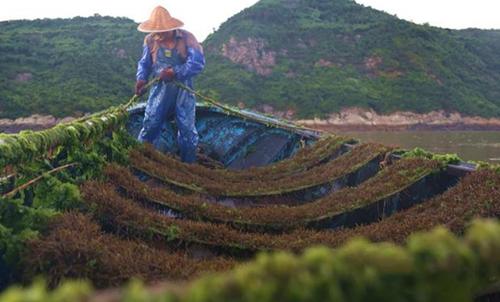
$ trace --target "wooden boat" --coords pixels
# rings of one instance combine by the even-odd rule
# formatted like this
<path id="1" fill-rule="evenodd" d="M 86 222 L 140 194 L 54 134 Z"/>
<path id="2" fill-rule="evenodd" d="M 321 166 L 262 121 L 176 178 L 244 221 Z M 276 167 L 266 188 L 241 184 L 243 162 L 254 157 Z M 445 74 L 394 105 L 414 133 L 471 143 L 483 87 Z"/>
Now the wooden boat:
<path id="1" fill-rule="evenodd" d="M 260 250 L 286 250 L 299 251 L 314 245 L 340 246 L 351 236 L 363 235 L 375 240 L 387 240 L 401 243 L 410 234 L 448 223 L 453 224 L 455 232 L 462 233 L 473 217 L 496 217 L 500 193 L 500 175 L 496 172 L 476 171 L 476 165 L 462 162 L 450 162 L 428 154 L 420 156 L 378 144 L 368 144 L 352 139 L 314 131 L 277 118 L 246 110 L 220 108 L 206 103 L 197 105 L 197 128 L 200 135 L 200 163 L 193 165 L 183 164 L 176 159 L 176 127 L 173 121 L 163 126 L 161 138 L 154 146 L 136 146 L 128 155 L 127 163 L 113 164 L 102 169 L 104 177 L 100 182 L 77 181 L 83 198 L 83 208 L 92 210 L 92 218 L 62 213 L 64 223 L 57 224 L 40 236 L 35 245 L 28 245 L 25 255 L 36 255 L 28 262 L 35 273 L 48 273 L 47 262 L 56 268 L 69 263 L 57 258 L 61 249 L 66 249 L 65 260 L 76 266 L 70 259 L 74 252 L 77 259 L 89 251 L 76 248 L 90 246 L 84 230 L 77 228 L 83 224 L 94 224 L 101 228 L 99 238 L 109 236 L 93 249 L 103 249 L 96 262 L 107 261 L 106 255 L 115 253 L 118 245 L 124 250 L 131 248 L 128 239 L 140 240 L 147 246 L 143 255 L 149 255 L 159 245 L 164 245 L 194 259 L 188 265 L 198 261 L 194 256 L 202 251 L 216 267 L 230 257 L 242 262 Z M 57 167 L 74 158 L 75 141 L 85 142 L 81 148 L 115 138 L 113 134 L 124 129 L 135 138 L 141 128 L 145 104 L 139 104 L 129 108 L 120 107 L 44 131 L 0 136 L 0 164 L 3 170 L 1 186 L 4 202 L 10 199 L 23 200 L 22 211 L 32 207 L 36 191 L 30 186 L 23 187 L 25 165 L 46 163 L 49 174 L 58 175 Z M 149 281 L 156 281 L 157 275 L 131 270 L 121 279 L 114 279 L 109 275 L 113 268 L 103 271 L 98 266 L 84 272 L 77 269 L 70 271 L 51 269 L 48 278 L 52 285 L 65 277 L 86 277 L 101 287 L 120 285 L 127 278 L 137 274 Z M 448 211 L 433 207 L 437 204 L 453 207 L 457 201 L 476 193 L 478 199 L 464 206 L 463 211 Z M 0 265 L 4 286 L 19 278 L 2 257 Z M 76 236 L 71 242 L 56 243 L 51 235 L 61 231 L 58 225 Z M 69 175 L 81 180 L 81 171 L 75 166 L 67 166 Z M 389 232 L 386 228 L 401 223 L 401 232 Z M 165 270 L 163 277 L 173 279 L 179 276 Z M 435 220 L 426 221 L 429 211 L 434 211 Z M 370 227 L 381 231 L 376 236 L 369 232 Z M 155 254 L 153 259 L 172 256 Z M 123 262 L 142 261 L 137 257 Z M 418 219 L 425 220 L 424 224 L 415 223 Z M 106 159 L 114 158 L 105 152 Z M 464 215 L 475 210 L 473 216 Z M 7 230 L 13 227 L 0 225 Z"/>

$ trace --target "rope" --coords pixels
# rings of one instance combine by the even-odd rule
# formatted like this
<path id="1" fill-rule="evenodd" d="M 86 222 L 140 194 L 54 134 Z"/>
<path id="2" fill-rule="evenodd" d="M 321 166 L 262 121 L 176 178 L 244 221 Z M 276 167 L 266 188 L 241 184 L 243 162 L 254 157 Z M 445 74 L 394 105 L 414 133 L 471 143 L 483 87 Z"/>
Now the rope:
<path id="1" fill-rule="evenodd" d="M 141 98 L 141 95 L 139 95 L 135 94 L 128 102 L 123 105 L 123 108 L 127 109 Z M 157 77 L 155 78 L 154 78 L 146 84 L 143 88 L 144 91 L 146 91 L 154 84 L 161 80 Z"/>
<path id="2" fill-rule="evenodd" d="M 220 109 L 227 114 L 237 116 L 243 119 L 248 120 L 252 120 L 261 123 L 265 123 L 267 127 L 272 127 L 290 130 L 296 130 L 309 131 L 317 133 L 323 132 L 317 130 L 289 123 L 285 121 L 277 122 L 272 120 L 262 119 L 253 116 L 242 112 L 240 110 L 224 104 L 189 87 L 178 81 L 171 82 L 181 89 L 185 90 L 195 95 L 201 99 L 215 107 Z M 141 96 L 135 94 L 128 102 L 124 104 L 122 108 L 127 109 L 139 100 Z M 161 80 L 157 77 L 146 84 L 143 89 L 146 90 L 156 83 Z"/>
<path id="3" fill-rule="evenodd" d="M 69 124 L 75 122 L 84 122 L 89 119 L 97 117 L 101 115 L 107 114 L 110 113 L 109 108 L 99 112 L 97 112 L 93 114 L 85 116 L 82 117 L 74 120 L 69 121 L 67 124 Z M 117 110 L 125 110 L 138 101 L 141 97 L 140 95 L 134 95 L 129 101 L 122 105 L 118 106 Z M 159 81 L 159 78 L 154 78 L 149 82 L 145 85 L 143 89 L 147 90 L 148 89 L 154 84 Z"/>
<path id="4" fill-rule="evenodd" d="M 317 132 L 322 132 L 317 130 L 293 124 L 283 121 L 280 123 L 270 120 L 263 120 L 242 112 L 239 110 L 223 104 L 216 100 L 210 97 L 206 96 L 191 88 L 177 81 L 172 82 L 180 88 L 185 90 L 193 94 L 202 99 L 208 103 L 220 109 L 225 112 L 242 118 L 264 123 L 268 126 L 290 130 L 297 130 Z"/>

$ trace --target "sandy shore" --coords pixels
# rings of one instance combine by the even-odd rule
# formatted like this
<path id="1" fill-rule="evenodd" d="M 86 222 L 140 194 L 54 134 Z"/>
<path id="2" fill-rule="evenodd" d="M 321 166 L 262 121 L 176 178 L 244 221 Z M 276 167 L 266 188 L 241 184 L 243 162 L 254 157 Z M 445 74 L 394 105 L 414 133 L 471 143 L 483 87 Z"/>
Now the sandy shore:
<path id="1" fill-rule="evenodd" d="M 333 113 L 326 119 L 315 119 L 297 120 L 296 122 L 305 126 L 316 129 L 336 131 L 366 131 L 375 130 L 379 131 L 383 130 L 388 131 L 415 130 L 489 130 L 500 131 L 500 118 L 489 118 L 464 116 L 459 113 L 449 113 L 442 111 L 435 111 L 423 114 L 408 112 L 397 112 L 387 115 L 381 115 L 371 110 L 356 108 L 345 109 L 338 113 Z"/>

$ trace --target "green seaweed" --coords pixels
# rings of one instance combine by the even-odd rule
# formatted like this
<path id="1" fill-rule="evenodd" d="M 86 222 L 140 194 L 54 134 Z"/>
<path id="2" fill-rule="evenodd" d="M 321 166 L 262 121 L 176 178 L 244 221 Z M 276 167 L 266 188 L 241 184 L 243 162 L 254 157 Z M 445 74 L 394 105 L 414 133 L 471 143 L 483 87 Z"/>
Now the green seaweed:
<path id="1" fill-rule="evenodd" d="M 456 154 L 436 154 L 425 150 L 421 148 L 418 147 L 408 151 L 404 151 L 402 155 L 403 158 L 414 158 L 416 157 L 429 159 L 438 161 L 442 163 L 442 165 L 454 164 L 458 164 L 464 161 Z"/>

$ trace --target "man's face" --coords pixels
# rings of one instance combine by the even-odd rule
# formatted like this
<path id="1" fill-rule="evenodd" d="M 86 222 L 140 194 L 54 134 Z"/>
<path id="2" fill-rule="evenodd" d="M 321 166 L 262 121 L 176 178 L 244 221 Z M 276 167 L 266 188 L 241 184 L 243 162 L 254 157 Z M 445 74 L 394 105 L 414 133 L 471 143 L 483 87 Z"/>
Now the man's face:
<path id="1" fill-rule="evenodd" d="M 159 37 L 160 35 L 161 40 L 164 40 L 173 38 L 174 34 L 174 31 L 169 31 L 165 32 L 158 33 Z"/>

